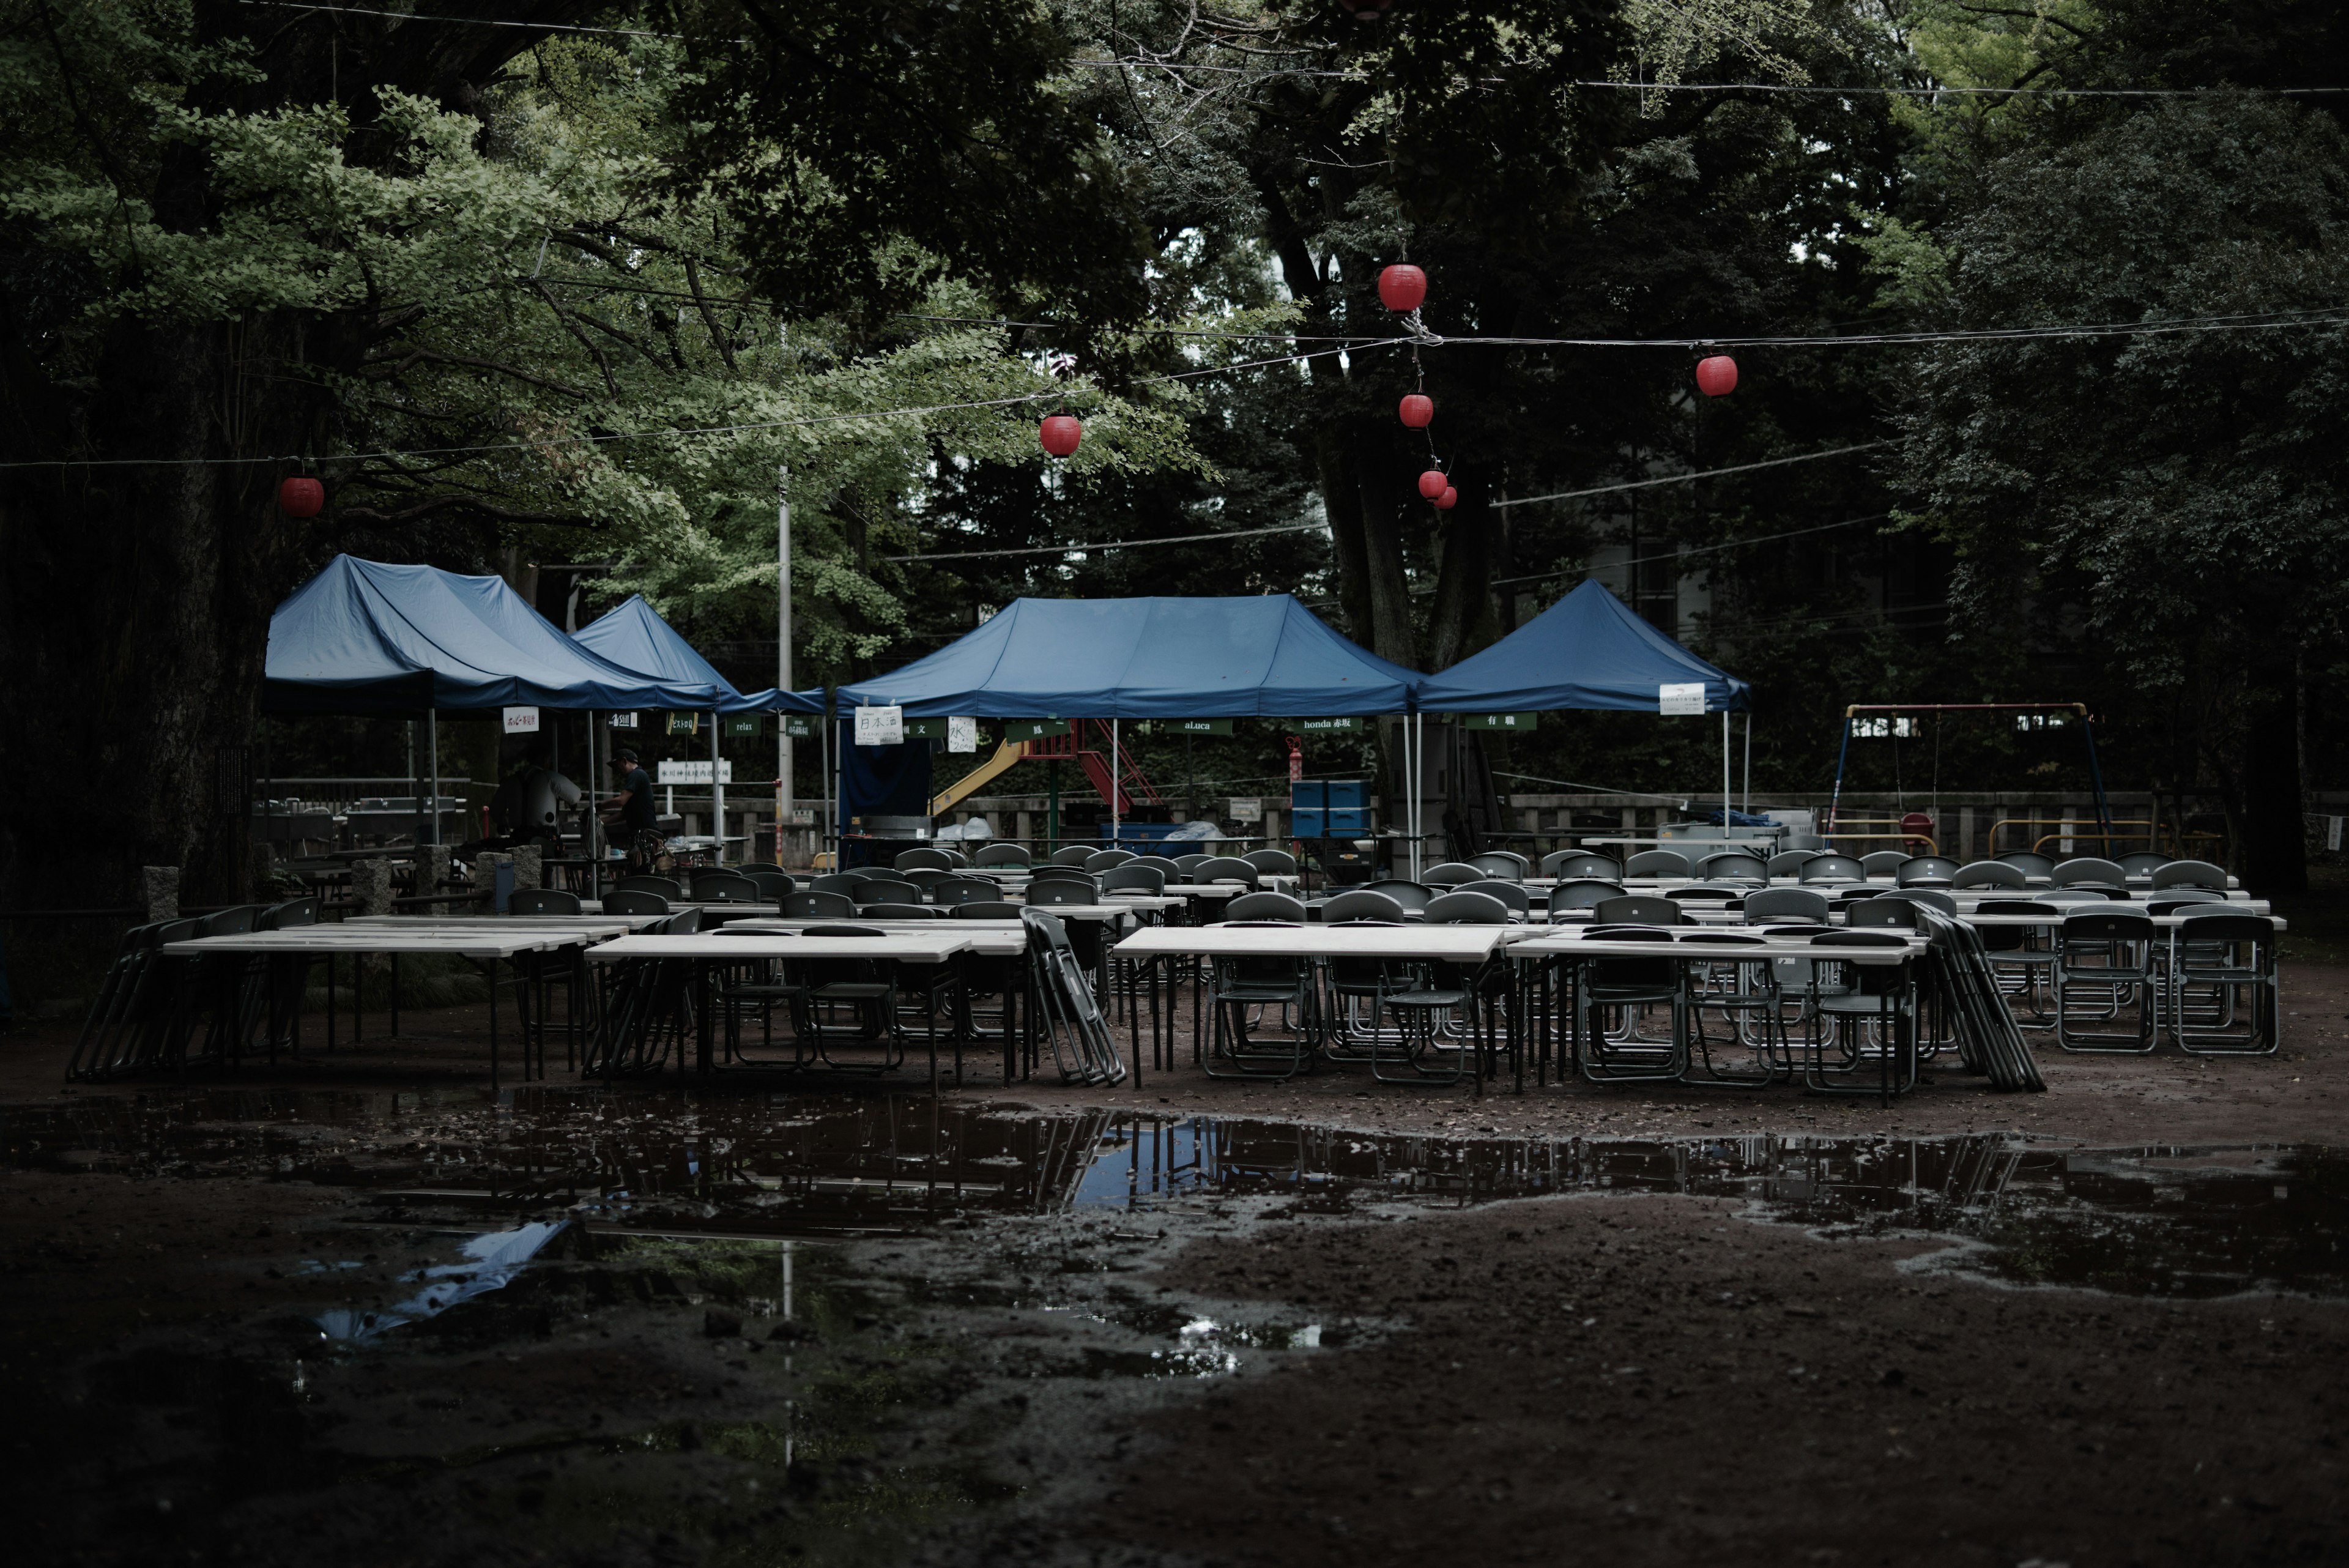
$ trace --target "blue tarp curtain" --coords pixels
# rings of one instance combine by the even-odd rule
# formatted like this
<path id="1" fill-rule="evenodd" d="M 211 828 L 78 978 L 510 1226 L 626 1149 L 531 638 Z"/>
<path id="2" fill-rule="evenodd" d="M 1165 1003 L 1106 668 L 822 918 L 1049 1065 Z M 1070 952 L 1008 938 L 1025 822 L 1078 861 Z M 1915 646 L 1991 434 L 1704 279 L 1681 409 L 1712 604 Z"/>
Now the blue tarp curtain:
<path id="1" fill-rule="evenodd" d="M 749 693 L 740 692 L 640 596 L 633 597 L 575 634 L 577 641 L 593 652 L 622 667 L 669 681 L 715 687 L 719 692 L 719 711 L 732 713 L 777 711 L 812 714 L 823 711 L 823 689 L 786 693 L 771 688 Z"/>
<path id="2" fill-rule="evenodd" d="M 1408 710 L 1417 673 L 1381 659 L 1340 636 L 1290 595 L 1227 597 L 1149 597 L 1079 600 L 1020 598 L 949 646 L 890 674 L 839 689 L 843 707 L 900 705 L 908 716 L 1153 718 L 1358 716 L 1399 713 Z"/>
<path id="3" fill-rule="evenodd" d="M 670 682 L 625 667 L 590 650 L 553 625 L 499 577 L 459 575 L 423 566 L 384 564 L 338 555 L 321 573 L 286 599 L 272 616 L 262 706 L 265 711 L 344 714 L 482 711 L 512 705 L 566 710 L 710 710 L 720 693 L 707 681 Z"/>
<path id="4" fill-rule="evenodd" d="M 1703 684 L 1707 713 L 1748 707 L 1750 686 L 1683 649 L 1635 613 L 1594 578 L 1588 580 L 1517 630 L 1463 661 L 1419 681 L 1416 702 L 1425 712 L 1526 711 L 1578 709 L 1659 711 L 1661 686 Z"/>

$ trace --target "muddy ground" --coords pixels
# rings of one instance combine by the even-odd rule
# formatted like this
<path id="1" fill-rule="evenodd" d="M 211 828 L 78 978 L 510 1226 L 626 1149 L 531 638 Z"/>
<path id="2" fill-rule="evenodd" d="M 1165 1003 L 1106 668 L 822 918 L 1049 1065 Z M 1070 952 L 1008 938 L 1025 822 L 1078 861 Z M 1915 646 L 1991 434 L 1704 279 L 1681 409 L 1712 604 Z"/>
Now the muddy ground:
<path id="1" fill-rule="evenodd" d="M 1376 1088 L 1336 1074 L 1280 1086 L 1207 1083 L 1186 1066 L 1111 1092 L 973 1082 L 935 1104 L 911 1086 L 786 1093 L 761 1085 L 485 1087 L 479 1008 L 409 1015 L 409 1040 L 223 1081 L 65 1087 L 60 1033 L 18 1033 L 0 1044 L 0 1371 L 8 1513 L 23 1561 L 95 1563 L 1343 1563 L 1462 1557 L 1508 1562 L 2091 1564 L 2342 1561 L 2349 1165 L 2335 1151 L 2349 1079 L 2349 970 L 2290 967 L 2282 1056 L 2223 1064 L 2043 1055 L 2049 1094 L 2000 1097 L 1953 1074 L 1899 1104 L 1548 1085 L 1519 1095 Z"/>

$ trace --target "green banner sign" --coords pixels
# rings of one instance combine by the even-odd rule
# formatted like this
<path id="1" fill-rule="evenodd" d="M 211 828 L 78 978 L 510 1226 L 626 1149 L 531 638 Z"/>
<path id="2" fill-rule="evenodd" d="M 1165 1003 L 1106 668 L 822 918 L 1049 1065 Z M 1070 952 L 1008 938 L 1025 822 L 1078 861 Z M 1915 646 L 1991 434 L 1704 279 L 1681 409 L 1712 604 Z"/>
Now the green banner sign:
<path id="1" fill-rule="evenodd" d="M 1327 718 L 1309 718 L 1296 721 L 1298 729 L 1304 733 L 1323 733 L 1363 731 L 1369 727 L 1370 720 L 1355 716 Z"/>
<path id="2" fill-rule="evenodd" d="M 764 715 L 751 713 L 725 716 L 723 733 L 730 737 L 755 737 L 764 732 L 766 726 Z"/>
<path id="3" fill-rule="evenodd" d="M 693 735 L 698 732 L 699 713 L 670 711 L 666 715 L 666 733 L 669 735 Z"/>
<path id="4" fill-rule="evenodd" d="M 1536 727 L 1537 714 L 1534 712 L 1514 713 L 1464 713 L 1454 716 L 1462 728 L 1471 730 L 1503 731 L 1530 731 Z"/>
<path id="5" fill-rule="evenodd" d="M 1176 734 L 1231 735 L 1234 732 L 1234 722 L 1227 718 L 1153 721 L 1152 725 L 1157 732 Z"/>
<path id="6" fill-rule="evenodd" d="M 999 721 L 1005 740 L 1009 742 L 1024 742 L 1069 734 L 1071 728 L 1069 722 L 1049 719 L 1007 719 Z"/>
<path id="7" fill-rule="evenodd" d="M 905 739 L 944 740 L 947 738 L 948 719 L 944 717 L 916 718 L 907 717 L 903 720 L 903 732 Z"/>
<path id="8" fill-rule="evenodd" d="M 792 714 L 782 716 L 783 734 L 794 739 L 812 739 L 818 735 L 818 719 L 813 715 Z"/>

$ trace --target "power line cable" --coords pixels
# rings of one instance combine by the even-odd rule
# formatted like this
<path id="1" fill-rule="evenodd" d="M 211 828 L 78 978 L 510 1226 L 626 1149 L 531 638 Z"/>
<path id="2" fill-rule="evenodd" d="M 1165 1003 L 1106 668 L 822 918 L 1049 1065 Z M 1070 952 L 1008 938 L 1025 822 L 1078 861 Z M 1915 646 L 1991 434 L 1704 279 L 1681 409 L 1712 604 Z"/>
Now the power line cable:
<path id="1" fill-rule="evenodd" d="M 543 440 L 419 449 L 387 449 L 357 453 L 334 453 L 319 459 L 295 455 L 150 459 L 54 459 L 0 462 L 0 469 L 143 466 L 179 467 L 358 462 L 421 457 L 461 456 L 578 444 L 601 445 L 633 441 L 754 433 L 858 421 L 869 421 L 1008 407 L 1067 399 L 1067 389 L 1058 388 L 1001 398 L 702 427 L 548 437 Z M 1345 351 L 1334 348 L 1136 379 L 1135 385 L 1159 384 L 1251 369 L 1296 363 Z M 1410 340 L 1395 339 L 1363 346 L 1369 348 L 1396 347 Z"/>
<path id="2" fill-rule="evenodd" d="M 1649 488 L 1819 460 L 1852 452 L 1869 451 L 1899 444 L 1896 440 L 1884 440 L 1748 463 L 1651 479 L 1525 497 L 1513 497 L 1487 504 L 1494 509 Z"/>
<path id="3" fill-rule="evenodd" d="M 1125 548 L 1207 541 L 1217 541 L 1326 529 L 1326 521 L 1163 537 L 1090 542 L 1081 541 L 1052 545 L 1009 549 L 888 556 L 878 558 L 893 562 L 924 562 L 1047 555 L 1086 554 Z"/>

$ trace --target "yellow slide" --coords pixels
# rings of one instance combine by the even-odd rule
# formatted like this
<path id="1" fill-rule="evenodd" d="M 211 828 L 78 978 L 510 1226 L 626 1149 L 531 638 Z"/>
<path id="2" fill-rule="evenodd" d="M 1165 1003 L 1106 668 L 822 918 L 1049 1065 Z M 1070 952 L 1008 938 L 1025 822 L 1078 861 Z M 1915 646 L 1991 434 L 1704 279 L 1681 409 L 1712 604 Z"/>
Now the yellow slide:
<path id="1" fill-rule="evenodd" d="M 934 817 L 944 815 L 964 799 L 975 794 L 1024 759 L 1027 754 L 1027 742 L 1007 742 L 1000 744 L 993 755 L 974 771 L 949 786 L 930 801 L 929 815 Z"/>

